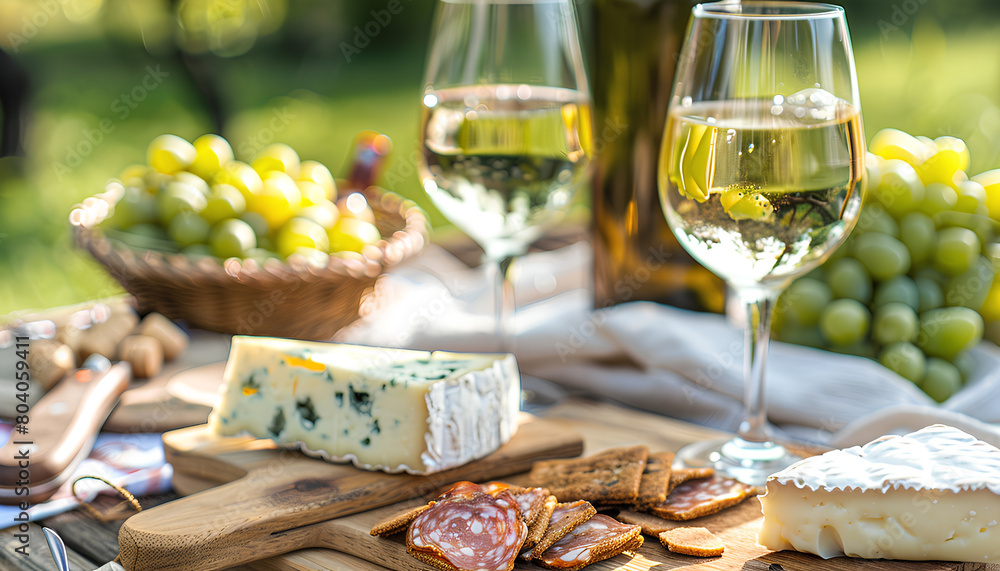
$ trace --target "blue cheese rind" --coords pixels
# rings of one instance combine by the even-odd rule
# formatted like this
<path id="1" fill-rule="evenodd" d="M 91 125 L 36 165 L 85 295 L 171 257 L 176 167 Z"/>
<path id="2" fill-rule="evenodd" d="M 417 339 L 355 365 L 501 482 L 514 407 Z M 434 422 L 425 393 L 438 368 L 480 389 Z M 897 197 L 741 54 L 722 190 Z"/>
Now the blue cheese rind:
<path id="1" fill-rule="evenodd" d="M 957 429 L 936 424 L 905 436 L 886 436 L 860 447 L 848 448 L 805 459 L 768 478 L 766 494 L 760 497 L 764 517 L 758 537 L 759 544 L 774 550 L 792 549 L 829 558 L 844 555 L 869 559 L 934 560 L 1000 563 L 1000 450 Z"/>
<path id="2" fill-rule="evenodd" d="M 250 434 L 302 449 L 305 453 L 334 462 L 350 462 L 361 469 L 428 474 L 456 467 L 492 453 L 516 433 L 520 398 L 520 380 L 515 358 L 507 353 L 482 355 L 415 351 L 267 338 L 236 336 L 233 341 L 220 402 L 210 415 L 209 428 L 218 435 Z"/>

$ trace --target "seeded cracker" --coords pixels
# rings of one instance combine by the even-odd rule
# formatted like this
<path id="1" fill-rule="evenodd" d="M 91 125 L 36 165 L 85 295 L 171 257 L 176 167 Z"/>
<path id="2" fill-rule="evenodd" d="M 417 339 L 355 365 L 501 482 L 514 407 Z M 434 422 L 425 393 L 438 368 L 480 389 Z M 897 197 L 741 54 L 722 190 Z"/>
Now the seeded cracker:
<path id="1" fill-rule="evenodd" d="M 669 551 L 686 555 L 701 557 L 712 557 L 721 556 L 725 549 L 724 543 L 707 529 L 702 527 L 679 527 L 659 534 L 660 541 Z"/>
<path id="2" fill-rule="evenodd" d="M 433 505 L 434 501 L 429 504 L 422 505 L 405 512 L 396 516 L 391 519 L 378 523 L 371 529 L 370 534 L 374 536 L 386 537 L 404 531 L 409 524 L 421 513 Z"/>
<path id="3" fill-rule="evenodd" d="M 649 454 L 641 479 L 635 505 L 640 508 L 649 507 L 662 503 L 666 500 L 672 472 L 671 468 L 674 458 L 674 452 L 659 452 Z"/>
<path id="4" fill-rule="evenodd" d="M 541 539 L 549 528 L 551 518 L 558 503 L 556 496 L 549 495 L 544 502 L 538 511 L 534 520 L 529 526 L 528 536 L 525 541 L 522 550 L 527 551 L 534 547 Z"/>
<path id="5" fill-rule="evenodd" d="M 615 556 L 627 550 L 634 550 L 643 544 L 640 526 L 624 524 L 608 516 L 600 514 L 592 517 L 579 525 L 540 555 L 535 558 L 536 562 L 545 567 L 573 571 L 580 569 L 586 566 Z"/>
<path id="6" fill-rule="evenodd" d="M 712 477 L 715 473 L 713 468 L 686 468 L 672 471 L 669 484 L 667 490 L 668 495 L 674 488 L 683 483 L 692 480 Z"/>
<path id="7" fill-rule="evenodd" d="M 529 477 L 533 486 L 545 487 L 562 502 L 583 499 L 599 504 L 631 504 L 636 500 L 642 475 L 649 454 L 648 447 L 641 445 L 629 447 L 610 449 L 587 457 L 565 460 L 554 460 L 535 462 Z"/>
<path id="8" fill-rule="evenodd" d="M 522 554 L 522 559 L 529 560 L 545 552 L 548 548 L 566 535 L 579 525 L 588 520 L 596 514 L 596 508 L 584 499 L 573 502 L 557 504 L 549 520 L 549 524 L 545 532 L 532 549 Z"/>
<path id="9" fill-rule="evenodd" d="M 651 513 L 666 519 L 684 521 L 716 513 L 724 509 L 738 504 L 755 492 L 756 488 L 742 483 L 736 480 L 719 476 L 688 481 L 676 487 L 670 494 L 665 502 L 650 509 Z"/>
<path id="10" fill-rule="evenodd" d="M 665 531 L 686 525 L 684 522 L 667 520 L 652 514 L 629 509 L 622 509 L 615 516 L 619 521 L 630 524 L 641 526 L 643 534 L 655 537 Z"/>

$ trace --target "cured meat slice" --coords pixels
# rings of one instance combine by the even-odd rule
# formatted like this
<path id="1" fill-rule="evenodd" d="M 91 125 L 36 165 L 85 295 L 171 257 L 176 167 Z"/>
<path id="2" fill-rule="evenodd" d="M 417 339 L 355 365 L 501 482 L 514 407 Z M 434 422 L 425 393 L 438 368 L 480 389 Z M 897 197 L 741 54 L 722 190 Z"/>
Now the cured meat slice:
<path id="1" fill-rule="evenodd" d="M 536 562 L 548 568 L 573 571 L 617 555 L 628 549 L 637 549 L 643 542 L 640 526 L 624 524 L 606 515 L 599 514 L 578 525 L 562 538 L 535 558 Z"/>
<path id="2" fill-rule="evenodd" d="M 740 503 L 755 492 L 756 488 L 742 483 L 736 480 L 716 475 L 709 478 L 696 479 L 685 482 L 673 489 L 665 502 L 650 509 L 650 512 L 665 519 L 684 521 L 712 514 Z"/>
<path id="3" fill-rule="evenodd" d="M 529 528 L 530 528 L 535 521 L 549 495 L 548 489 L 534 487 L 530 488 L 526 488 L 503 482 L 490 482 L 480 486 L 485 492 L 495 496 L 499 492 L 503 490 L 509 491 L 514 497 L 518 504 L 521 514 Z"/>
<path id="4" fill-rule="evenodd" d="M 450 489 L 431 506 L 414 519 L 407 530 L 406 541 L 408 552 L 418 559 L 446 571 L 511 571 L 528 531 L 515 501 L 509 491 L 501 490 L 495 497 L 482 491 L 477 484 L 475 489 L 465 485 Z"/>

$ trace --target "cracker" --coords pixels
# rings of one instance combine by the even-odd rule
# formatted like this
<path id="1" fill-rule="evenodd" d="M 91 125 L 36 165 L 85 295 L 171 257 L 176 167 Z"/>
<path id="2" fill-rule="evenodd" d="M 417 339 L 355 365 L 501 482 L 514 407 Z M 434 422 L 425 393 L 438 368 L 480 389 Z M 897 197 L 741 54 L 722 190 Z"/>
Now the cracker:
<path id="1" fill-rule="evenodd" d="M 671 467 L 674 459 L 674 453 L 670 452 L 649 453 L 645 467 L 642 474 L 635 504 L 638 507 L 649 507 L 665 502 L 667 495 L 672 471 Z"/>
<path id="2" fill-rule="evenodd" d="M 707 467 L 705 468 L 684 468 L 672 471 L 669 484 L 667 490 L 668 495 L 677 486 L 685 482 L 696 479 L 709 478 L 713 476 L 715 472 L 713 468 Z"/>
<path id="3" fill-rule="evenodd" d="M 725 544 L 710 531 L 702 527 L 679 527 L 671 530 L 662 532 L 659 536 L 660 542 L 671 552 L 698 557 L 714 557 L 721 556 L 725 549 Z"/>
<path id="4" fill-rule="evenodd" d="M 615 517 L 620 521 L 631 524 L 638 525 L 642 528 L 643 533 L 654 537 L 665 531 L 684 525 L 686 523 L 677 521 L 667 520 L 651 514 L 628 509 L 624 509 L 619 511 Z"/>
<path id="5" fill-rule="evenodd" d="M 599 504 L 632 504 L 637 496 L 642 475 L 649 454 L 648 447 L 641 445 L 628 447 L 614 448 L 583 458 L 553 460 L 536 462 L 528 478 L 533 486 L 545 487 L 562 502 L 584 499 Z"/>
<path id="6" fill-rule="evenodd" d="M 522 548 L 527 551 L 534 547 L 541 539 L 549 528 L 551 518 L 558 503 L 558 501 L 555 496 L 549 495 L 545 500 L 539 509 L 533 522 L 529 526 L 528 535 Z"/>
<path id="7" fill-rule="evenodd" d="M 404 531 L 411 522 L 421 513 L 430 507 L 434 502 L 428 504 L 422 505 L 402 513 L 390 519 L 377 524 L 369 531 L 372 536 L 386 537 Z"/>
<path id="8" fill-rule="evenodd" d="M 557 504 L 554 509 L 545 532 L 532 549 L 524 552 L 521 557 L 527 561 L 538 556 L 580 524 L 588 520 L 597 513 L 593 505 L 583 499 L 578 501 Z"/>
<path id="9" fill-rule="evenodd" d="M 616 556 L 627 550 L 634 550 L 643 544 L 640 526 L 624 524 L 606 515 L 598 514 L 577 526 L 561 539 L 535 558 L 536 562 L 545 567 L 573 571 L 594 563 Z"/>
<path id="10" fill-rule="evenodd" d="M 712 477 L 693 480 L 678 485 L 670 494 L 664 503 L 653 507 L 648 511 L 665 519 L 684 521 L 716 513 L 724 509 L 738 504 L 755 492 L 757 488 L 742 483 L 736 480 L 716 475 Z"/>

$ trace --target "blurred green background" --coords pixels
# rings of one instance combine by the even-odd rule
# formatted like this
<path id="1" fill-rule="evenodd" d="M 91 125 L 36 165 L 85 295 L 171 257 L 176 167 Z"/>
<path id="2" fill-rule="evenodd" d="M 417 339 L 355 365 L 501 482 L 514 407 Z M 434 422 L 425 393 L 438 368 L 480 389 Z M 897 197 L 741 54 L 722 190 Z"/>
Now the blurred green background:
<path id="1" fill-rule="evenodd" d="M 390 135 L 397 149 L 381 184 L 426 205 L 436 229 L 447 225 L 422 196 L 415 168 L 417 122 L 423 63 L 433 8 L 430 0 L 0 0 L 0 48 L 7 54 L 24 77 L 4 76 L 0 90 L 27 86 L 28 102 L 21 156 L 0 158 L 0 312 L 61 305 L 118 293 L 118 287 L 90 258 L 70 245 L 67 216 L 73 205 L 98 191 L 126 165 L 143 161 L 147 143 L 166 131 L 191 139 L 216 129 L 215 105 L 225 119 L 224 130 L 239 158 L 248 159 L 270 141 L 285 142 L 297 149 L 302 157 L 319 160 L 341 175 L 355 133 L 369 128 Z M 952 134 L 968 142 L 972 155 L 971 174 L 1000 166 L 1000 3 L 988 0 L 850 0 L 845 5 L 854 41 L 867 136 L 887 126 L 930 137 Z M 594 0 L 577 2 L 584 20 Z"/>

